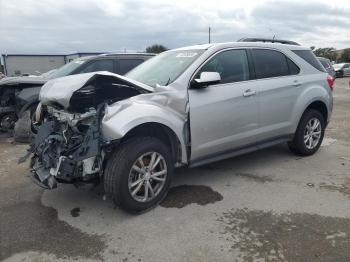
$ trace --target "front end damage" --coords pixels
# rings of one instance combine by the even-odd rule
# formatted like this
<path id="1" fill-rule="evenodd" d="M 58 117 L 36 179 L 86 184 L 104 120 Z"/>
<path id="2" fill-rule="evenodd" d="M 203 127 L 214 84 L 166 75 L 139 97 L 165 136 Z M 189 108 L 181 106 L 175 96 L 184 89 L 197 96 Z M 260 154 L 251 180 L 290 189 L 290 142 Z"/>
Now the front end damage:
<path id="1" fill-rule="evenodd" d="M 99 106 L 98 110 L 91 109 L 88 113 L 75 115 L 65 114 L 53 108 L 48 108 L 47 113 L 50 114 L 50 120 L 42 124 L 38 133 L 31 146 L 30 152 L 33 154 L 31 161 L 32 177 L 37 184 L 45 188 L 50 189 L 55 188 L 58 182 L 63 183 L 93 182 L 99 179 L 104 157 L 104 151 L 102 150 L 103 142 L 101 138 L 99 128 L 103 110 L 103 106 Z"/>
<path id="2" fill-rule="evenodd" d="M 41 103 L 36 111 L 36 120 L 41 123 L 38 133 L 32 142 L 27 155 L 19 160 L 22 162 L 31 155 L 30 167 L 34 182 L 47 189 L 56 188 L 58 183 L 69 183 L 73 184 L 98 183 L 102 177 L 105 163 L 112 148 L 117 144 L 119 140 L 107 141 L 103 138 L 101 130 L 101 123 L 108 105 L 143 93 L 149 93 L 150 89 L 143 89 L 133 83 L 126 81 L 123 77 L 113 74 L 97 72 L 89 74 L 78 75 L 50 81 L 44 85 L 40 94 Z"/>

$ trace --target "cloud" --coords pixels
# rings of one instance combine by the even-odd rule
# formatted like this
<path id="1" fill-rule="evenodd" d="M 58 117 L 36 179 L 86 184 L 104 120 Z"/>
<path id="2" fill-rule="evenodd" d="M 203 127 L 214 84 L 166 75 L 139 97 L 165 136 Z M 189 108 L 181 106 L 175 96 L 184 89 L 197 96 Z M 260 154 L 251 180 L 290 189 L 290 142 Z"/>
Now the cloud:
<path id="1" fill-rule="evenodd" d="M 212 27 L 212 40 L 217 42 L 234 41 L 240 38 L 249 36 L 278 37 L 298 41 L 307 46 L 333 46 L 339 48 L 350 46 L 350 32 L 349 3 L 340 1 L 335 5 L 322 0 L 317 2 L 291 1 L 258 1 L 248 0 L 232 4 L 233 1 L 219 0 L 208 3 L 191 0 L 180 0 L 169 3 L 158 0 L 143 1 L 131 0 L 59 0 L 48 0 L 44 1 L 28 0 L 0 0 L 0 53 L 10 53 L 17 52 L 26 53 L 65 53 L 77 51 L 98 51 L 102 52 L 126 50 L 133 51 L 143 51 L 148 45 L 159 43 L 171 48 L 195 44 L 206 43 L 208 38 L 208 26 Z"/>

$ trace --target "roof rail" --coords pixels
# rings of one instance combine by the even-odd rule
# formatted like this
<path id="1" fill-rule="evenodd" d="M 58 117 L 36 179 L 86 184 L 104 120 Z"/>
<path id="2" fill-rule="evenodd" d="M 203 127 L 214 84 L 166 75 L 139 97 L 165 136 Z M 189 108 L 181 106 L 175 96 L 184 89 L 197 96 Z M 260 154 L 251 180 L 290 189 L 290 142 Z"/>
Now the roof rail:
<path id="1" fill-rule="evenodd" d="M 157 55 L 153 53 L 139 52 L 110 52 L 112 53 L 108 53 L 100 54 L 100 56 L 107 56 L 124 55 L 140 55 L 149 56 L 153 56 Z"/>
<path id="2" fill-rule="evenodd" d="M 237 41 L 239 42 L 264 42 L 277 43 L 293 45 L 299 45 L 300 47 L 300 44 L 296 42 L 287 40 L 274 39 L 264 38 L 242 38 Z"/>

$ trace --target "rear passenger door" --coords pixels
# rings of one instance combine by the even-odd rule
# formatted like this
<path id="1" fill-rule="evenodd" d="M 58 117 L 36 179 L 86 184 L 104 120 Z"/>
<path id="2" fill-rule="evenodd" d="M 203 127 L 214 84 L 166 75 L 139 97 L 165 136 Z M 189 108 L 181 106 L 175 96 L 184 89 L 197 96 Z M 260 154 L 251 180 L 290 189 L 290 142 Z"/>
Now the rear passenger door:
<path id="1" fill-rule="evenodd" d="M 298 66 L 289 58 L 286 55 L 279 51 L 271 49 L 251 49 L 251 53 L 255 71 L 256 87 L 259 99 L 259 130 L 257 138 L 259 142 L 281 138 L 291 133 L 292 122 L 291 115 L 302 84 L 299 75 L 300 70 Z"/>

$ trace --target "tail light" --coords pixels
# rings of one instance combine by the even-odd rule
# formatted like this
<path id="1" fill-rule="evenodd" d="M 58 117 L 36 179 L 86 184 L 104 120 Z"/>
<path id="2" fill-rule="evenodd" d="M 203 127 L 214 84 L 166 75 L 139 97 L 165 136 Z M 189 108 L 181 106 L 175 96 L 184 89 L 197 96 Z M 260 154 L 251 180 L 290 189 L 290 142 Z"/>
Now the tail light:
<path id="1" fill-rule="evenodd" d="M 332 91 L 333 91 L 334 79 L 332 76 L 328 75 L 327 76 L 327 82 L 329 86 L 329 87 L 331 90 Z"/>

